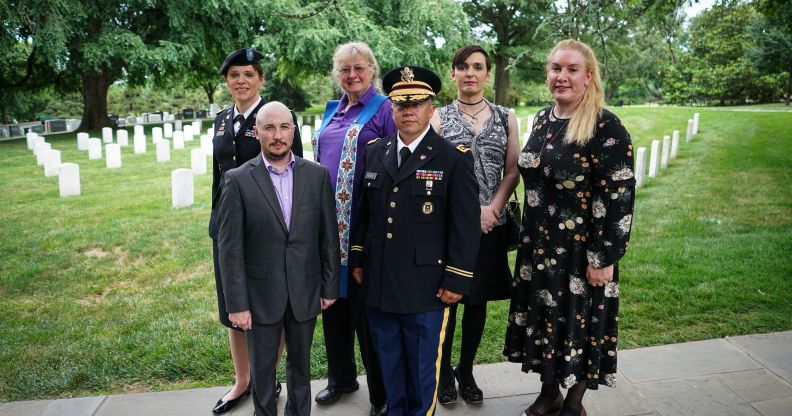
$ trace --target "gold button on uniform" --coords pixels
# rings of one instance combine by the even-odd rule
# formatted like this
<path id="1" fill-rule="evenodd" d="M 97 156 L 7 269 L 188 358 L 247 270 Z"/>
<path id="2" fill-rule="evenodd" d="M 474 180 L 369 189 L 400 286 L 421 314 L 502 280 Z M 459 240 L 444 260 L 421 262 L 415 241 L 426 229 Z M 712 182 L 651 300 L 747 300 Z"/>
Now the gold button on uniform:
<path id="1" fill-rule="evenodd" d="M 234 160 L 235 162 L 236 158 L 235 156 L 234 156 L 232 156 L 232 160 Z"/>
<path id="2" fill-rule="evenodd" d="M 396 204 L 396 203 L 392 201 L 391 203 L 390 201 L 390 206 L 391 208 L 395 208 Z"/>
<path id="3" fill-rule="evenodd" d="M 388 239 L 392 239 L 393 235 L 392 237 L 392 233 L 387 233 L 386 236 Z"/>
<path id="4" fill-rule="evenodd" d="M 396 191 L 397 193 L 399 189 L 398 187 L 394 187 L 393 190 L 394 194 Z"/>
<path id="5" fill-rule="evenodd" d="M 393 220 L 390 216 L 387 220 L 388 223 L 393 223 Z"/>

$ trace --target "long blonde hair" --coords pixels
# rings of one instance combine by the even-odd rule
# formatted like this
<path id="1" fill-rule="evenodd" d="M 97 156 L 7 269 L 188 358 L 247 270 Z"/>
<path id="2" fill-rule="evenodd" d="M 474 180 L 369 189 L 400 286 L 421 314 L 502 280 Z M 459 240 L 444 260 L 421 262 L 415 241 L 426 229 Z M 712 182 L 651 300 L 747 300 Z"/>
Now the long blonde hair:
<path id="1" fill-rule="evenodd" d="M 585 69 L 591 72 L 592 77 L 591 81 L 585 89 L 582 100 L 570 119 L 564 142 L 585 145 L 594 135 L 597 119 L 600 115 L 605 105 L 604 96 L 598 61 L 592 49 L 585 43 L 572 39 L 566 39 L 557 43 L 547 56 L 547 67 L 545 71 L 549 71 L 550 59 L 557 50 L 571 50 L 579 52 L 584 58 Z"/>

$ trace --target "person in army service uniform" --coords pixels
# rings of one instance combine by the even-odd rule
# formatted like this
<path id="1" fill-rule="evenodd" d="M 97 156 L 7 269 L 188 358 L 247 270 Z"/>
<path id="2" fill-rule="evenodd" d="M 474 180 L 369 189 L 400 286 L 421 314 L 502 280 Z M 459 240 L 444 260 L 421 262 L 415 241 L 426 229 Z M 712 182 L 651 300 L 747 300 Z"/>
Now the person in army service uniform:
<path id="1" fill-rule="evenodd" d="M 258 63 L 264 56 L 254 48 L 244 48 L 233 52 L 227 56 L 221 67 L 220 72 L 224 79 L 234 100 L 234 104 L 218 112 L 214 123 L 213 158 L 212 206 L 209 227 L 209 234 L 213 241 L 213 253 L 219 315 L 220 322 L 229 329 L 229 341 L 235 372 L 235 385 L 215 405 L 212 411 L 216 414 L 221 414 L 230 410 L 242 399 L 250 394 L 249 371 L 249 362 L 244 332 L 233 326 L 228 318 L 218 260 L 218 227 L 217 218 L 222 191 L 221 184 L 223 175 L 226 171 L 240 166 L 261 153 L 261 146 L 253 131 L 258 109 L 266 103 L 259 93 L 264 83 L 263 67 Z M 299 157 L 303 157 L 299 127 L 295 131 L 292 152 Z M 298 122 L 293 114 L 294 124 Z M 281 390 L 278 382 L 277 393 Z"/>
<path id="2" fill-rule="evenodd" d="M 361 207 L 357 217 L 358 224 L 350 243 L 350 265 L 353 278 L 363 285 L 370 327 L 381 365 L 390 416 L 433 415 L 437 402 L 437 382 L 450 305 L 455 304 L 470 288 L 480 241 L 478 190 L 471 153 L 464 145 L 455 147 L 434 132 L 429 123 L 435 108 L 432 99 L 441 86 L 439 77 L 427 68 L 404 67 L 392 70 L 383 77 L 383 88 L 393 102 L 393 117 L 398 129 L 396 134 L 368 142 L 365 160 Z"/>

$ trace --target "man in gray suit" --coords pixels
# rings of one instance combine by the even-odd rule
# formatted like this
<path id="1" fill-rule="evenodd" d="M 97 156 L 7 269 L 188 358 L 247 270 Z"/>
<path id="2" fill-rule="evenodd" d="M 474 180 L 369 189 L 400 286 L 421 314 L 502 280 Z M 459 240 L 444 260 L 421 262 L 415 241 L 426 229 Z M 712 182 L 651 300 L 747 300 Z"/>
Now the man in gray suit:
<path id="1" fill-rule="evenodd" d="M 281 332 L 284 328 L 288 353 L 287 370 L 287 399 L 285 414 L 289 416 L 308 416 L 311 410 L 310 371 L 310 351 L 317 314 L 332 304 L 338 296 L 340 261 L 334 194 L 326 168 L 293 155 L 290 149 L 295 129 L 289 109 L 280 102 L 269 102 L 258 110 L 254 131 L 261 144 L 262 153 L 239 167 L 228 171 L 224 176 L 219 212 L 219 260 L 227 308 L 232 324 L 246 331 L 250 357 L 255 413 L 260 416 L 275 416 L 277 412 L 275 398 L 275 366 Z"/>

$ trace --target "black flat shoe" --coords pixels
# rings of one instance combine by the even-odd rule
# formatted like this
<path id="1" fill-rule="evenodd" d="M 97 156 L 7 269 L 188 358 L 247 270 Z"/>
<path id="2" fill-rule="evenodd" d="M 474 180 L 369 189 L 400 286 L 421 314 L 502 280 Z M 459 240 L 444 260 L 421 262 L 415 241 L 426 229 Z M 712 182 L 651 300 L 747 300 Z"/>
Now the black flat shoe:
<path id="1" fill-rule="evenodd" d="M 225 401 L 222 400 L 222 396 L 215 406 L 212 410 L 212 413 L 217 414 L 222 414 L 227 412 L 233 408 L 243 399 L 251 394 L 251 388 L 250 383 L 246 390 L 241 395 L 236 398 Z M 224 393 L 223 397 L 226 395 Z"/>
<path id="2" fill-rule="evenodd" d="M 468 403 L 475 404 L 483 402 L 483 393 L 481 389 L 477 385 L 473 379 L 473 384 L 467 385 L 463 383 L 460 372 L 457 366 L 454 370 L 454 375 L 459 385 L 460 394 L 464 401 Z"/>
<path id="3" fill-rule="evenodd" d="M 325 405 L 332 404 L 336 402 L 341 398 L 343 394 L 350 393 L 359 390 L 359 384 L 356 380 L 352 385 L 344 387 L 334 386 L 329 386 L 322 390 L 316 395 L 315 400 L 318 404 Z"/>
<path id="4" fill-rule="evenodd" d="M 387 402 L 386 404 L 378 405 L 374 405 L 372 404 L 369 416 L 387 416 L 388 414 L 388 409 Z"/>
<path id="5" fill-rule="evenodd" d="M 450 387 L 442 390 L 438 393 L 438 402 L 442 405 L 448 405 L 454 403 L 457 399 L 457 391 L 454 385 Z"/>

